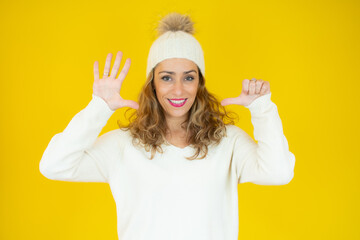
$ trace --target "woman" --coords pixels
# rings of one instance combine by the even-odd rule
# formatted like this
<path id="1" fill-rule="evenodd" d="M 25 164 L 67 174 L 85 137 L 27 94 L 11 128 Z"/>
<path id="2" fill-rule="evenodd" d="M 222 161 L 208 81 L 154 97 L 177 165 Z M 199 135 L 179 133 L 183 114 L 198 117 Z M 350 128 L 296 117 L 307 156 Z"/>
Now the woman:
<path id="1" fill-rule="evenodd" d="M 243 81 L 240 97 L 224 99 L 222 105 L 235 104 L 244 106 L 250 110 L 256 142 L 244 131 L 232 124 L 232 120 L 214 96 L 205 89 L 205 73 L 203 52 L 199 43 L 193 36 L 193 24 L 188 16 L 173 13 L 168 15 L 161 21 L 158 29 L 160 34 L 150 49 L 147 66 L 147 80 L 140 94 L 138 102 L 123 99 L 120 95 L 121 85 L 127 74 L 130 66 L 130 59 L 127 59 L 118 77 L 119 68 L 123 52 L 118 52 L 110 75 L 111 53 L 107 56 L 103 78 L 99 78 L 98 61 L 94 65 L 94 82 L 92 99 L 86 108 L 75 115 L 63 132 L 56 134 L 51 140 L 40 162 L 40 172 L 49 179 L 67 181 L 98 182 L 106 182 L 110 185 L 116 204 L 118 216 L 118 239 L 208 239 L 238 239 L 238 213 L 237 184 L 247 182 L 265 185 L 274 185 L 287 184 L 293 177 L 295 157 L 289 150 L 287 141 L 283 133 L 281 120 L 278 114 L 276 105 L 271 101 L 270 87 L 267 81 L 252 79 Z M 129 107 L 137 110 L 128 126 L 108 132 L 99 137 L 98 136 L 110 117 L 118 108 Z"/>

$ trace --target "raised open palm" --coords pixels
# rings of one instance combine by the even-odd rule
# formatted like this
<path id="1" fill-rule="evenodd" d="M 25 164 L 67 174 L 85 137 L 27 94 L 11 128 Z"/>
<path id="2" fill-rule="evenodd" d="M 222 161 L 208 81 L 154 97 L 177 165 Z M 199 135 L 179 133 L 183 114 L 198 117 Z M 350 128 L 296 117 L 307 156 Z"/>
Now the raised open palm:
<path id="1" fill-rule="evenodd" d="M 94 95 L 98 96 L 105 100 L 109 107 L 114 111 L 117 109 L 124 107 L 128 107 L 138 109 L 139 107 L 138 103 L 131 100 L 127 100 L 123 99 L 120 95 L 121 86 L 129 70 L 131 61 L 130 58 L 126 59 L 124 66 L 119 75 L 117 79 L 116 77 L 119 70 L 121 61 L 123 54 L 120 50 L 116 56 L 115 60 L 114 65 L 111 71 L 111 75 L 109 77 L 112 55 L 110 52 L 107 56 L 104 69 L 104 75 L 100 80 L 99 75 L 99 65 L 98 61 L 95 61 L 94 66 L 94 78 L 93 91 Z"/>

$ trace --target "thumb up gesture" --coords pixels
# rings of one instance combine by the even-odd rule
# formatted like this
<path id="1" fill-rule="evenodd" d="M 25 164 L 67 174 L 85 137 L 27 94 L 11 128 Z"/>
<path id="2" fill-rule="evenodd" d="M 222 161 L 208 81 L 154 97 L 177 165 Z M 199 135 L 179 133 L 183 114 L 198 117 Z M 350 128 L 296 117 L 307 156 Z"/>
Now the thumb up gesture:
<path id="1" fill-rule="evenodd" d="M 247 79 L 243 80 L 242 85 L 242 89 L 241 93 L 238 97 L 234 98 L 228 98 L 224 99 L 221 101 L 221 105 L 224 106 L 232 104 L 247 106 L 251 104 L 255 99 L 263 95 L 270 93 L 270 86 L 269 82 L 261 80 L 261 79 L 257 80 L 254 78 L 250 80 Z"/>
<path id="2" fill-rule="evenodd" d="M 98 61 L 95 61 L 94 66 L 94 78 L 93 91 L 94 95 L 98 96 L 105 100 L 109 107 L 114 111 L 117 109 L 124 107 L 128 107 L 138 109 L 139 106 L 137 102 L 130 100 L 125 100 L 120 96 L 120 92 L 121 86 L 129 70 L 131 61 L 130 58 L 126 59 L 125 64 L 117 79 L 116 77 L 118 73 L 123 53 L 119 51 L 116 56 L 115 62 L 113 67 L 111 71 L 111 75 L 109 77 L 112 54 L 113 53 L 109 53 L 105 63 L 104 74 L 100 80 L 99 75 L 99 67 Z"/>

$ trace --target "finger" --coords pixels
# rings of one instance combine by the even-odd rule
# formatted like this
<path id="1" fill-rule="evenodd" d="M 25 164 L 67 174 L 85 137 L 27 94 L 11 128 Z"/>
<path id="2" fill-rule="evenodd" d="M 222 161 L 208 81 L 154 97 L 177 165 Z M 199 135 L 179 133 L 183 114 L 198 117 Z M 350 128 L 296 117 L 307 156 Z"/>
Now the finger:
<path id="1" fill-rule="evenodd" d="M 139 108 L 139 104 L 136 102 L 132 100 L 123 100 L 124 106 L 129 107 L 134 109 L 138 109 Z"/>
<path id="2" fill-rule="evenodd" d="M 260 94 L 261 89 L 264 81 L 260 79 L 256 81 L 255 84 L 255 94 Z"/>
<path id="3" fill-rule="evenodd" d="M 267 90 L 265 85 L 263 85 L 261 89 L 260 94 L 262 95 L 266 94 L 266 90 Z"/>
<path id="4" fill-rule="evenodd" d="M 99 65 L 98 61 L 95 61 L 94 66 L 94 80 L 97 81 L 99 80 Z"/>
<path id="5" fill-rule="evenodd" d="M 111 76 L 110 77 L 115 79 L 117 74 L 118 74 L 118 73 L 120 66 L 121 61 L 123 54 L 121 51 L 117 51 L 119 52 L 117 53 L 113 68 L 112 68 L 111 72 Z"/>
<path id="6" fill-rule="evenodd" d="M 261 89 L 261 94 L 265 94 L 270 93 L 270 83 L 266 81 L 265 81 Z"/>
<path id="7" fill-rule="evenodd" d="M 249 86 L 249 95 L 254 95 L 255 93 L 255 81 L 250 81 Z M 254 77 L 252 80 L 256 80 Z"/>
<path id="8" fill-rule="evenodd" d="M 227 98 L 225 100 L 224 98 L 221 102 L 221 105 L 224 106 L 232 104 L 237 104 L 238 100 L 237 102 L 238 98 Z"/>
<path id="9" fill-rule="evenodd" d="M 242 83 L 242 92 L 246 93 L 247 94 L 248 94 L 249 88 L 249 80 L 248 79 L 244 79 Z"/>
<path id="10" fill-rule="evenodd" d="M 104 69 L 104 75 L 103 77 L 107 76 L 106 77 L 109 75 L 111 62 L 112 57 L 112 53 L 109 53 L 107 56 Z"/>
<path id="11" fill-rule="evenodd" d="M 121 83 L 121 85 L 126 76 L 129 70 L 131 63 L 131 59 L 129 58 L 127 59 L 126 59 L 125 63 L 119 75 L 118 79 L 119 79 Z"/>

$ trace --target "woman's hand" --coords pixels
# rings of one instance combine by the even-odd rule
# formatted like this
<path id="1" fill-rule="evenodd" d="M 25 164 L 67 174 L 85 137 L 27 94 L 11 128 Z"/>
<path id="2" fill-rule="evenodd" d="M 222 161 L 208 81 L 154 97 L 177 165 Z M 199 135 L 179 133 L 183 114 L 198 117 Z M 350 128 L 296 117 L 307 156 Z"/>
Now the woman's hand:
<path id="1" fill-rule="evenodd" d="M 234 98 L 228 98 L 224 99 L 221 101 L 221 105 L 224 106 L 232 104 L 234 104 L 246 106 L 250 105 L 255 99 L 263 95 L 270 93 L 270 83 L 266 81 L 260 80 L 262 79 L 256 80 L 254 77 L 251 81 L 247 79 L 243 80 L 242 85 L 242 91 L 240 95 L 238 97 Z"/>
<path id="2" fill-rule="evenodd" d="M 103 77 L 99 80 L 99 72 L 98 61 L 95 61 L 94 66 L 94 78 L 93 91 L 94 95 L 98 96 L 105 100 L 109 107 L 114 111 L 117 109 L 124 107 L 128 107 L 138 109 L 139 106 L 137 102 L 130 100 L 125 100 L 120 96 L 120 92 L 121 86 L 129 70 L 131 61 L 130 58 L 126 59 L 125 64 L 120 73 L 118 79 L 116 76 L 119 70 L 122 57 L 123 53 L 119 51 L 116 56 L 115 62 L 113 67 L 111 71 L 111 75 L 109 76 L 111 61 L 112 57 L 112 53 L 109 53 L 106 60 Z"/>

